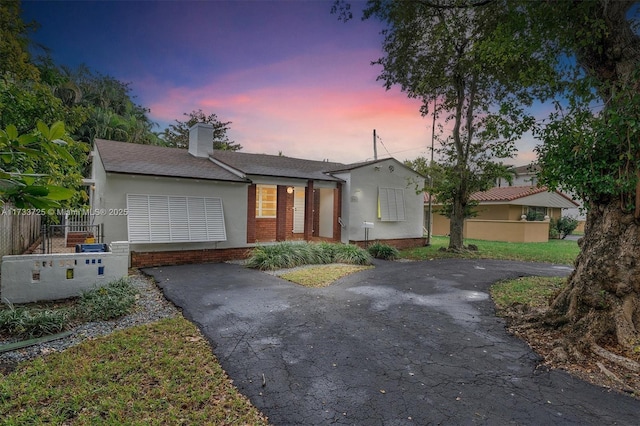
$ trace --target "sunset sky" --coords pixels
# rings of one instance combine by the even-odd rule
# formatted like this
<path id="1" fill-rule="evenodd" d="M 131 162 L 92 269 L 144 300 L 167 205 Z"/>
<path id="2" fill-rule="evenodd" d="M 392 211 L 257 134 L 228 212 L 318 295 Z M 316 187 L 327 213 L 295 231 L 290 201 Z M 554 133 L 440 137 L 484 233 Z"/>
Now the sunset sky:
<path id="1" fill-rule="evenodd" d="M 207 114 L 215 113 L 221 121 L 231 121 L 230 139 L 241 144 L 245 152 L 274 154 L 347 163 L 373 159 L 373 128 L 379 136 L 378 155 L 402 160 L 429 155 L 432 119 L 420 117 L 420 101 L 410 99 L 397 88 L 388 91 L 376 80 L 381 68 L 370 64 L 382 55 L 379 22 L 355 19 L 345 24 L 329 13 L 333 1 L 267 1 L 22 1 L 23 19 L 37 21 L 41 26 L 32 38 L 49 48 L 56 63 L 74 67 L 84 63 L 93 70 L 130 84 L 137 103 L 151 109 L 150 118 L 162 129 L 186 112 L 201 109 Z M 530 142 L 520 144 L 521 154 L 510 163 L 517 165 L 529 163 L 533 158 Z M 365 3 L 355 2 L 355 10 L 361 10 Z"/>

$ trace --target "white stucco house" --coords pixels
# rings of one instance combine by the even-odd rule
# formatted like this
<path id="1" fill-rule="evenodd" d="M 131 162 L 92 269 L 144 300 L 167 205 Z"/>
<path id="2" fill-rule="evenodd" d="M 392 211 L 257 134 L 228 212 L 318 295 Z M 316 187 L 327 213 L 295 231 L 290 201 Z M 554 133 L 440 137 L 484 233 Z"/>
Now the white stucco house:
<path id="1" fill-rule="evenodd" d="M 94 141 L 91 206 L 96 224 L 102 224 L 104 242 L 129 241 L 132 267 L 216 261 L 245 257 L 248 250 L 256 245 L 280 241 L 326 241 L 363 244 L 367 234 L 369 240 L 378 240 L 400 248 L 424 245 L 422 195 L 424 178 L 393 158 L 354 164 L 344 164 L 261 154 L 213 150 L 213 126 L 206 124 L 196 124 L 190 130 L 189 150 L 102 140 Z"/>

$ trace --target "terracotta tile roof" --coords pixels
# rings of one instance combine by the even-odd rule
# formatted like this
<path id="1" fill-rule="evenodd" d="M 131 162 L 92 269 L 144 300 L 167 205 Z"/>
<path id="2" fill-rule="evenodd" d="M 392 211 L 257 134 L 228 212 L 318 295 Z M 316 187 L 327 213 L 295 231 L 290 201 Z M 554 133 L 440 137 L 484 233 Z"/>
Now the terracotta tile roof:
<path id="1" fill-rule="evenodd" d="M 505 187 L 495 187 L 485 191 L 477 192 L 471 195 L 470 199 L 480 203 L 487 202 L 501 202 L 506 203 L 530 196 L 548 191 L 548 187 L 524 186 L 509 186 Z M 577 206 L 577 204 L 567 195 L 559 191 L 554 192 Z M 429 193 L 424 192 L 423 199 L 425 203 L 429 203 Z M 432 202 L 437 203 L 437 201 L 434 196 Z"/>
<path id="2" fill-rule="evenodd" d="M 547 192 L 547 187 L 523 186 L 509 186 L 507 187 L 495 187 L 488 190 L 472 194 L 470 198 L 475 201 L 482 202 L 490 202 L 511 201 L 522 198 L 542 192 Z"/>
<path id="3" fill-rule="evenodd" d="M 537 164 L 528 164 L 530 165 L 519 166 L 512 169 L 514 174 L 517 176 L 521 175 L 534 174 L 540 171 L 541 169 L 539 165 Z"/>
<path id="4" fill-rule="evenodd" d="M 290 157 L 261 154 L 256 154 L 228 151 L 214 151 L 211 155 L 212 158 L 247 175 L 260 175 L 264 176 L 298 178 L 331 181 L 339 181 L 341 180 L 326 173 L 329 170 L 345 166 L 343 164 L 330 162 L 300 159 Z"/>
<path id="5" fill-rule="evenodd" d="M 97 148 L 106 172 L 174 177 L 241 182 L 248 182 L 241 178 L 215 164 L 207 158 L 198 158 L 190 155 L 186 149 L 172 148 L 96 139 L 94 143 Z"/>

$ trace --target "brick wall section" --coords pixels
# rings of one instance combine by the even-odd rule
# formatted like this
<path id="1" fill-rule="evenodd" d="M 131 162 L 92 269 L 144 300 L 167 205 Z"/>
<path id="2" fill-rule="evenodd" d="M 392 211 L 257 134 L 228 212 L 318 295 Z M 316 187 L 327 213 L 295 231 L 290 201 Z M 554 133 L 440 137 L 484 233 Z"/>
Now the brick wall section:
<path id="1" fill-rule="evenodd" d="M 254 220 L 255 228 L 255 237 L 253 242 L 271 242 L 276 241 L 276 218 L 257 218 Z"/>
<path id="2" fill-rule="evenodd" d="M 243 248 L 235 249 L 209 249 L 197 250 L 175 251 L 151 252 L 131 252 L 131 266 L 140 268 L 145 267 L 186 264 L 209 263 L 217 263 L 230 260 L 243 259 L 248 257 L 251 249 Z"/>
<path id="3" fill-rule="evenodd" d="M 341 204 L 342 200 L 342 185 L 340 182 L 337 187 L 334 191 L 334 195 L 333 224 L 333 238 L 336 242 L 341 240 L 341 226 L 338 219 L 341 215 L 342 208 Z"/>
<path id="4" fill-rule="evenodd" d="M 398 249 L 403 249 L 412 248 L 426 246 L 427 238 L 406 238 L 404 239 L 380 239 L 370 240 L 368 244 L 373 244 L 374 242 L 378 242 L 394 247 Z M 352 241 L 348 242 L 351 244 L 355 244 L 363 248 L 365 247 L 365 241 Z"/>
<path id="5" fill-rule="evenodd" d="M 305 208 L 304 229 L 304 233 L 303 240 L 311 240 L 313 233 L 313 215 L 312 213 L 315 207 L 314 204 L 314 185 L 312 180 L 308 180 L 307 187 L 305 193 Z"/>
<path id="6" fill-rule="evenodd" d="M 248 196 L 247 219 L 247 242 L 252 243 L 256 242 L 256 186 L 257 185 L 253 184 L 248 187 Z"/>
<path id="7" fill-rule="evenodd" d="M 277 187 L 276 223 L 276 234 L 275 232 L 276 241 L 286 241 L 288 231 L 287 226 L 287 199 L 289 194 L 287 194 L 287 186 L 279 185 Z"/>
<path id="8" fill-rule="evenodd" d="M 286 193 L 285 221 L 286 237 L 287 240 L 291 240 L 296 238 L 293 233 L 293 217 L 294 213 L 293 209 L 294 199 L 294 193 L 290 194 Z M 296 234 L 297 237 L 301 238 L 302 234 Z"/>
<path id="9" fill-rule="evenodd" d="M 320 219 L 320 190 L 314 190 L 313 193 L 313 230 L 312 235 L 315 237 L 319 237 Z"/>

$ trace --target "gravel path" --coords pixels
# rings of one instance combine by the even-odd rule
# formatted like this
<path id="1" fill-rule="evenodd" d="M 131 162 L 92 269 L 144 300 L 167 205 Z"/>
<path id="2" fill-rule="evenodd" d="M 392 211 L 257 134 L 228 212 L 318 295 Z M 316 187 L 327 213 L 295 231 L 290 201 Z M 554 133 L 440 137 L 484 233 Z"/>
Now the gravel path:
<path id="1" fill-rule="evenodd" d="M 107 335 L 117 330 L 140 325 L 179 315 L 179 310 L 171 303 L 166 300 L 152 278 L 139 274 L 128 277 L 139 293 L 136 303 L 136 307 L 133 313 L 114 320 L 85 323 L 71 329 L 72 334 L 64 338 L 34 345 L 24 348 L 0 354 L 0 373 L 10 372 L 18 363 L 54 352 L 58 352 L 79 344 L 85 340 Z M 0 339 L 0 344 L 9 343 L 16 340 Z"/>

